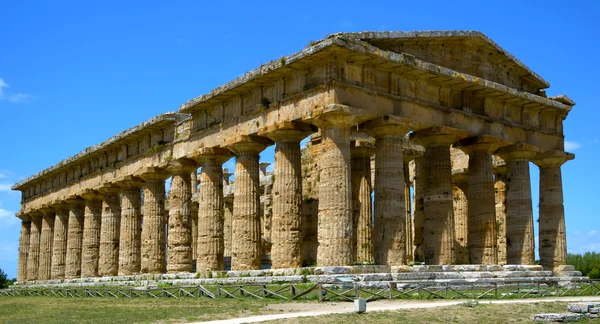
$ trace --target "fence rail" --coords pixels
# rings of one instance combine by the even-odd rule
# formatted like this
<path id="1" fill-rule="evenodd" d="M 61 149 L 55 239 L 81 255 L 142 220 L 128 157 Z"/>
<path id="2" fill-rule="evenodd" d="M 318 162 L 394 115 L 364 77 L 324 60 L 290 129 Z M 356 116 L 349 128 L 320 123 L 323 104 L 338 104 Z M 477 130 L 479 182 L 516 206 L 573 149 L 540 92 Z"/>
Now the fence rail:
<path id="1" fill-rule="evenodd" d="M 89 287 L 67 288 L 15 288 L 0 290 L 0 297 L 23 296 L 47 296 L 61 298 L 208 298 L 246 298 L 292 300 L 349 301 L 360 298 L 370 301 L 381 299 L 514 299 L 538 297 L 581 296 L 600 296 L 600 280 L 590 280 L 564 285 L 559 285 L 555 283 L 529 282 L 476 283 L 462 282 L 433 283 L 392 281 L 379 288 L 364 286 L 357 282 L 331 282 L 275 284 L 238 284 L 179 286 L 137 288 L 123 287 L 105 287 L 101 288 Z"/>

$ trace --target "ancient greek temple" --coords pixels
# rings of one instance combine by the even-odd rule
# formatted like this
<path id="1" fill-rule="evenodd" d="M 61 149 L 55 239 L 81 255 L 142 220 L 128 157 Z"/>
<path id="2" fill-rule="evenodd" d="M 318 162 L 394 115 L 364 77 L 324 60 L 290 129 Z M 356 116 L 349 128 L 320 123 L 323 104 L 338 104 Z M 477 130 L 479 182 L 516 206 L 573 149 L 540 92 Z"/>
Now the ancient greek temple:
<path id="1" fill-rule="evenodd" d="M 197 272 L 225 269 L 229 259 L 233 270 L 259 269 L 267 264 L 274 269 L 309 266 L 404 265 L 418 261 L 431 265 L 474 264 L 533 265 L 536 247 L 545 270 L 566 264 L 566 244 L 561 165 L 575 156 L 564 151 L 563 122 L 575 103 L 565 95 L 547 97 L 549 83 L 480 32 L 462 31 L 340 33 L 311 44 L 299 52 L 277 59 L 182 105 L 176 113 L 165 113 L 116 135 L 12 186 L 22 192 L 18 282 L 125 275 Z M 539 168 L 539 246 L 535 247 L 530 172 L 530 162 Z M 267 172 L 258 155 L 269 146 L 275 145 L 273 172 Z M 235 171 L 223 170 L 223 163 L 235 157 Z"/>

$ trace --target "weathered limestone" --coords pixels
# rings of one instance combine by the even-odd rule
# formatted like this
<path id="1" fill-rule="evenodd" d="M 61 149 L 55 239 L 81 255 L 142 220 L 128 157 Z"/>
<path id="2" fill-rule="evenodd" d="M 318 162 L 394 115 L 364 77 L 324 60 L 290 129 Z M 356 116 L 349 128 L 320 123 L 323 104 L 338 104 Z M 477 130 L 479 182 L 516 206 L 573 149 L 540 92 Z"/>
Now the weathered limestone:
<path id="1" fill-rule="evenodd" d="M 141 236 L 142 226 L 141 203 L 141 190 L 145 185 L 141 178 L 132 176 L 128 176 L 123 179 L 114 183 L 122 189 L 121 212 L 119 232 L 118 255 L 118 275 L 131 275 L 140 273 L 141 265 Z"/>
<path id="2" fill-rule="evenodd" d="M 456 264 L 469 264 L 468 235 L 468 202 L 467 198 L 468 186 L 468 169 L 457 169 L 453 171 L 453 191 L 454 201 L 453 205 L 454 213 L 454 222 L 455 240 L 454 251 Z"/>
<path id="3" fill-rule="evenodd" d="M 244 270 L 261 269 L 261 245 L 259 205 L 259 158 L 258 154 L 273 143 L 268 139 L 263 137 L 247 135 L 249 136 L 237 136 L 226 141 L 226 147 L 236 155 L 236 169 L 235 174 L 232 231 L 232 270 Z"/>
<path id="4" fill-rule="evenodd" d="M 55 215 L 53 245 L 51 272 L 51 279 L 65 279 L 65 270 L 67 250 L 67 238 L 69 214 L 69 207 L 66 203 L 58 202 L 52 205 L 52 207 L 55 211 Z"/>
<path id="5" fill-rule="evenodd" d="M 351 166 L 350 139 L 350 127 L 360 122 L 359 117 L 360 111 L 353 112 L 349 107 L 334 107 L 331 111 L 315 111 L 316 118 L 312 121 L 320 130 L 322 138 L 321 148 L 322 154 L 317 162 L 319 173 L 318 196 L 319 200 L 318 207 L 318 238 L 317 261 L 318 266 L 344 266 L 353 264 L 352 228 Z"/>
<path id="6" fill-rule="evenodd" d="M 227 168 L 223 168 L 223 188 L 224 204 L 223 208 L 224 212 L 224 223 L 223 227 L 224 239 L 224 256 L 231 256 L 232 237 L 233 207 L 233 190 L 232 185 L 230 182 L 230 177 L 234 174 L 230 172 L 229 173 Z"/>
<path id="7" fill-rule="evenodd" d="M 65 200 L 69 207 L 68 233 L 67 244 L 67 250 L 65 274 L 65 278 L 69 279 L 72 278 L 77 278 L 81 276 L 82 263 L 82 250 L 84 221 L 84 215 L 85 201 L 77 196 L 70 196 Z"/>
<path id="8" fill-rule="evenodd" d="M 403 139 L 403 160 L 404 182 L 405 197 L 406 217 L 406 259 L 408 263 L 415 261 L 414 234 L 413 235 L 414 227 L 414 214 L 415 204 L 413 194 L 411 197 L 411 189 L 414 185 L 414 166 L 411 168 L 412 161 L 424 155 L 425 151 L 423 147 L 412 142 L 405 136 Z"/>
<path id="9" fill-rule="evenodd" d="M 27 281 L 27 265 L 29 250 L 30 241 L 31 223 L 31 219 L 28 215 L 19 213 L 17 216 L 21 219 L 21 227 L 19 243 L 18 269 L 17 272 L 17 283 L 23 283 Z"/>
<path id="10" fill-rule="evenodd" d="M 533 218 L 529 163 L 542 149 L 533 146 L 520 143 L 512 146 L 501 148 L 496 152 L 506 163 L 507 174 L 506 181 L 507 190 L 506 197 L 506 222 L 507 264 L 522 264 L 529 265 L 534 264 L 535 252 Z"/>
<path id="11" fill-rule="evenodd" d="M 495 151 L 499 145 L 499 139 L 488 136 L 477 136 L 468 138 L 461 140 L 459 148 L 469 155 L 468 190 L 467 196 L 468 202 L 468 237 L 469 259 L 470 263 L 475 264 L 497 264 L 496 220 L 495 209 L 495 201 L 493 169 L 491 152 Z"/>
<path id="12" fill-rule="evenodd" d="M 41 210 L 43 214 L 40 241 L 40 247 L 38 271 L 38 280 L 49 280 L 51 277 L 51 262 L 52 254 L 53 234 L 55 217 L 55 213 L 53 209 L 48 206 L 44 206 Z"/>
<path id="13" fill-rule="evenodd" d="M 139 177 L 143 179 L 146 183 L 144 191 L 143 218 L 141 237 L 141 273 L 166 273 L 166 232 L 165 227 L 166 223 L 165 202 L 165 181 L 170 175 L 168 171 L 161 168 L 149 167 L 143 169 Z"/>
<path id="14" fill-rule="evenodd" d="M 552 151 L 539 155 L 533 162 L 540 167 L 540 191 L 539 195 L 540 199 L 539 210 L 539 248 L 540 262 L 543 267 L 550 270 L 558 266 L 566 264 L 567 247 L 566 246 L 566 233 L 564 213 L 562 180 L 561 167 L 565 162 L 574 158 L 574 154 L 558 151 Z"/>
<path id="15" fill-rule="evenodd" d="M 102 196 L 95 190 L 88 189 L 81 193 L 80 196 L 85 199 L 83 233 L 82 250 L 81 265 L 81 278 L 95 277 L 99 276 L 98 271 L 99 262 L 100 242 L 101 225 L 102 215 Z"/>
<path id="16" fill-rule="evenodd" d="M 502 265 L 507 263 L 506 215 L 506 205 L 507 183 L 506 166 L 495 167 L 495 180 L 494 184 L 495 196 L 496 224 L 497 247 L 498 263 Z"/>
<path id="17" fill-rule="evenodd" d="M 411 137 L 426 148 L 425 159 L 425 172 L 426 184 L 424 198 L 424 228 L 423 232 L 424 240 L 424 260 L 426 264 L 454 264 L 454 228 L 453 205 L 453 190 L 450 151 L 450 145 L 456 142 L 457 138 L 466 137 L 466 132 L 447 127 L 434 127 L 412 133 Z"/>
<path id="18" fill-rule="evenodd" d="M 231 154 L 228 150 L 220 148 L 204 148 L 197 151 L 193 157 L 196 162 L 201 166 L 201 170 L 199 178 L 200 184 L 200 188 L 198 194 L 198 222 L 196 266 L 196 271 L 222 270 L 224 266 L 224 249 L 223 226 L 224 213 L 223 206 L 223 173 L 222 164 L 230 158 Z"/>
<path id="19" fill-rule="evenodd" d="M 30 235 L 29 248 L 27 258 L 27 280 L 29 281 L 38 279 L 39 258 L 40 252 L 40 239 L 42 227 L 42 213 L 37 211 L 34 211 L 27 214 L 31 219 Z"/>
<path id="20" fill-rule="evenodd" d="M 273 177 L 272 202 L 271 261 L 273 269 L 284 268 L 296 268 L 302 266 L 302 216 L 301 212 L 302 204 L 301 154 L 300 147 L 300 141 L 309 135 L 313 130 L 308 124 L 290 123 L 281 123 L 267 129 L 263 129 L 262 133 L 275 142 L 275 161 Z"/>
<path id="21" fill-rule="evenodd" d="M 375 184 L 373 238 L 374 245 L 375 263 L 381 265 L 401 265 L 406 263 L 406 221 L 405 190 L 403 150 L 402 140 L 411 127 L 411 122 L 404 118 L 390 116 L 370 121 L 363 126 L 375 139 Z"/>
<path id="22" fill-rule="evenodd" d="M 413 196 L 414 203 L 413 204 L 414 208 L 412 213 L 413 223 L 413 242 L 414 250 L 413 257 L 415 261 L 424 262 L 424 236 L 425 214 L 425 188 L 427 187 L 426 164 L 425 156 L 415 158 L 412 163 L 414 167 L 413 184 L 414 191 Z"/>
<path id="23" fill-rule="evenodd" d="M 371 143 L 364 141 L 356 141 L 351 148 L 351 168 L 353 207 L 353 237 L 354 261 L 357 263 L 368 263 L 370 264 L 374 262 L 373 230 L 371 193 L 372 189 L 371 184 L 371 158 L 374 153 L 374 149 Z"/>
<path id="24" fill-rule="evenodd" d="M 191 172 L 197 170 L 197 165 L 193 160 L 187 159 L 181 159 L 170 162 L 169 166 L 169 171 L 173 174 L 172 179 L 169 201 L 170 205 L 168 223 L 168 252 L 167 273 L 191 272 L 193 267 L 192 262 L 193 258 L 192 239 L 192 227 L 191 202 L 192 193 Z"/>
<path id="25" fill-rule="evenodd" d="M 109 184 L 99 189 L 99 191 L 103 196 L 102 206 L 101 227 L 100 239 L 99 260 L 98 271 L 100 276 L 114 276 L 118 275 L 119 257 L 119 242 L 121 215 L 120 196 L 122 189 L 113 184 Z"/>
<path id="26" fill-rule="evenodd" d="M 198 188 L 197 169 L 195 169 L 190 173 L 192 191 L 191 202 L 191 209 L 190 214 L 191 212 L 192 228 L 192 254 L 193 262 L 195 262 L 197 254 L 196 250 L 197 248 L 198 221 L 198 207 L 199 209 L 198 200 Z"/>

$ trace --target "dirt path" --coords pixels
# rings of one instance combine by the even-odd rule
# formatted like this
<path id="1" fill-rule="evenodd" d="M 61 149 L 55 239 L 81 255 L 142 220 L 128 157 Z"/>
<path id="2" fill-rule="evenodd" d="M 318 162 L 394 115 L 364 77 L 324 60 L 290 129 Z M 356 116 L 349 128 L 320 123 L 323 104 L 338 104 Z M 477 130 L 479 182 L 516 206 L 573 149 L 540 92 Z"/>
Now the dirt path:
<path id="1" fill-rule="evenodd" d="M 267 309 L 271 309 L 286 312 L 277 314 L 255 316 L 214 321 L 193 323 L 191 324 L 206 323 L 223 324 L 246 323 L 252 323 L 273 320 L 291 318 L 341 313 L 349 313 L 354 311 L 354 304 L 348 302 L 344 303 L 299 303 L 275 304 L 267 306 Z M 428 308 L 451 306 L 461 304 L 464 300 L 415 301 L 409 300 L 381 300 L 379 301 L 371 302 L 367 304 L 367 312 L 380 311 L 389 311 L 405 309 Z M 501 304 L 533 303 L 542 302 L 555 302 L 559 301 L 566 302 L 596 302 L 600 301 L 600 297 L 588 296 L 581 297 L 563 297 L 501 300 L 479 300 L 480 303 Z"/>

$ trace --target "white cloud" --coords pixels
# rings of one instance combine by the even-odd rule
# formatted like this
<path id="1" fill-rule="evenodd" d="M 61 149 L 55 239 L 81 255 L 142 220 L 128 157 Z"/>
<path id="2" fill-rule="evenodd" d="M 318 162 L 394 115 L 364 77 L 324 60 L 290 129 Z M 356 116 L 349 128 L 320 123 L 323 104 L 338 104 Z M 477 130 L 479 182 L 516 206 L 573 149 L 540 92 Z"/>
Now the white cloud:
<path id="1" fill-rule="evenodd" d="M 0 173 L 0 179 L 5 178 L 8 176 L 2 173 Z"/>
<path id="2" fill-rule="evenodd" d="M 588 234 L 588 236 L 593 236 L 597 234 L 598 232 L 595 230 L 591 230 Z"/>
<path id="3" fill-rule="evenodd" d="M 575 141 L 565 141 L 564 143 L 564 147 L 565 151 L 572 151 L 576 150 L 582 146 L 581 144 Z"/>
<path id="4" fill-rule="evenodd" d="M 0 208 L 0 223 L 10 225 L 14 224 L 18 222 L 18 218 L 15 216 L 15 212 L 10 211 L 2 208 Z"/>
<path id="5" fill-rule="evenodd" d="M 9 87 L 9 86 L 1 77 L 0 79 L 0 100 L 5 100 L 9 102 L 17 104 L 20 103 L 26 103 L 30 102 L 36 98 L 36 97 L 28 94 L 22 93 L 17 93 L 5 92 L 4 89 Z"/>
<path id="6" fill-rule="evenodd" d="M 0 192 L 5 191 L 11 191 L 11 185 L 9 184 L 0 184 Z"/>

